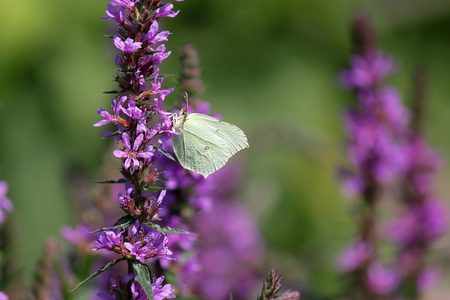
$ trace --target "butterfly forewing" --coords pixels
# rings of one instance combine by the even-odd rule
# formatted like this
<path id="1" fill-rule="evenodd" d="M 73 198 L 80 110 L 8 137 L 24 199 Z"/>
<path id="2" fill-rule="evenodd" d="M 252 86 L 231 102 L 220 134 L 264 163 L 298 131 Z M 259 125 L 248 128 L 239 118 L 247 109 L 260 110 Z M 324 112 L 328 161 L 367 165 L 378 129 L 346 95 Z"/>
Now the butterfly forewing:
<path id="1" fill-rule="evenodd" d="M 192 123 L 196 124 L 195 129 L 201 129 L 198 133 L 200 135 L 204 134 L 213 135 L 221 140 L 225 145 L 225 146 L 230 153 L 230 157 L 240 151 L 249 147 L 247 138 L 243 131 L 235 125 L 222 121 L 220 121 L 207 115 L 197 113 L 193 113 L 188 116 L 185 126 L 188 125 L 190 129 Z M 202 133 L 202 128 L 205 133 Z M 189 122 L 190 120 L 195 122 Z"/>
<path id="2" fill-rule="evenodd" d="M 244 133 L 237 127 L 231 124 L 217 120 L 209 116 L 196 113 L 188 115 L 180 130 L 180 134 L 176 136 L 172 136 L 175 154 L 184 168 L 200 174 L 206 177 L 220 168 L 225 165 L 230 157 L 239 151 L 248 148 L 248 142 Z"/>

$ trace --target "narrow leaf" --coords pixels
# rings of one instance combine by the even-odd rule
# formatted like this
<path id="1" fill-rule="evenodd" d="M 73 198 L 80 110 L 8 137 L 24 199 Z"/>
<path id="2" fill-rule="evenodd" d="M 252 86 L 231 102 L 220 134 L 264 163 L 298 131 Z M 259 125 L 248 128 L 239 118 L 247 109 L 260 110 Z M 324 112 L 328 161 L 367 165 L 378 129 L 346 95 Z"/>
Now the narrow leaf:
<path id="1" fill-rule="evenodd" d="M 80 287 L 82 285 L 95 277 L 105 271 L 117 264 L 119 262 L 123 260 L 125 258 L 119 258 L 107 264 L 101 268 L 79 283 L 72 289 L 69 291 L 73 291 Z"/>
<path id="2" fill-rule="evenodd" d="M 138 261 L 133 261 L 132 264 L 133 269 L 135 273 L 135 279 L 141 286 L 150 300 L 154 300 L 153 290 L 151 286 L 151 273 L 149 269 L 148 265 L 142 263 Z"/>
<path id="3" fill-rule="evenodd" d="M 102 93 L 107 94 L 119 94 L 124 92 L 126 91 L 109 90 L 111 91 L 105 91 Z"/>
<path id="4" fill-rule="evenodd" d="M 146 191 L 153 192 L 159 191 L 165 189 L 165 187 L 155 186 L 150 186 L 148 187 L 142 187 L 142 189 Z"/>
<path id="5" fill-rule="evenodd" d="M 175 228 L 172 228 L 168 226 L 162 227 L 160 225 L 152 223 L 149 222 L 144 224 L 160 232 L 165 235 L 170 234 L 179 234 L 194 235 L 198 235 L 194 233 L 193 233 L 183 230 Z"/>
<path id="6" fill-rule="evenodd" d="M 96 181 L 96 183 L 103 184 L 118 184 L 130 182 L 126 179 L 122 178 L 121 179 L 115 180 L 110 180 L 100 181 Z"/>

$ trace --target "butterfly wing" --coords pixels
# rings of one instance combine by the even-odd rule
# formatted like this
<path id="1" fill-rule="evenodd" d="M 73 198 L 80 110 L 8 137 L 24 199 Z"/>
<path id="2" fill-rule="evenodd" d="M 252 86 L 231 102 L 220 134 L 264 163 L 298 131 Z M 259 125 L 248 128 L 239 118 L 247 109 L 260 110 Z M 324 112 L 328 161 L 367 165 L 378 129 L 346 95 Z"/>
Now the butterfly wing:
<path id="1" fill-rule="evenodd" d="M 234 125 L 218 120 L 203 114 L 194 113 L 189 115 L 184 123 L 179 136 L 172 136 L 175 154 L 184 168 L 203 175 L 205 178 L 226 164 L 230 157 L 239 151 L 248 148 L 248 141 L 243 131 Z"/>

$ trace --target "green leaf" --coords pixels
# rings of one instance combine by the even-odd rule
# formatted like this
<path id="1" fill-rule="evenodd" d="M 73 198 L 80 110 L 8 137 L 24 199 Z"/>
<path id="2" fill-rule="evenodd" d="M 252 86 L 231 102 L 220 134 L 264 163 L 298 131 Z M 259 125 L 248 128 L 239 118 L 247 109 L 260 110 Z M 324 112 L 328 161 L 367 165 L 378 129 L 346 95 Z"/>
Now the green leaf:
<path id="1" fill-rule="evenodd" d="M 153 192 L 159 191 L 165 189 L 165 187 L 157 186 L 153 186 L 145 187 L 145 186 L 141 188 L 146 191 Z"/>
<path id="2" fill-rule="evenodd" d="M 95 272 L 79 283 L 72 289 L 69 291 L 73 291 L 80 287 L 82 285 L 95 277 L 100 274 L 112 267 L 121 261 L 125 259 L 123 258 L 119 258 L 107 264 Z"/>
<path id="3" fill-rule="evenodd" d="M 150 300 L 154 299 L 153 291 L 151 285 L 151 272 L 148 266 L 148 265 L 142 263 L 138 261 L 133 261 L 131 262 L 135 275 L 135 279 L 141 286 Z"/>
<path id="4" fill-rule="evenodd" d="M 158 151 L 170 159 L 174 161 L 176 161 L 176 160 L 171 154 L 164 150 L 156 146 L 154 146 L 154 149 Z"/>
<path id="5" fill-rule="evenodd" d="M 104 227 L 91 232 L 89 233 L 94 233 L 103 231 L 116 229 L 119 228 L 124 229 L 134 224 L 135 220 L 132 216 L 127 215 L 120 218 L 120 219 L 115 222 L 114 226 L 110 227 Z"/>
<path id="6" fill-rule="evenodd" d="M 179 234 L 194 235 L 198 235 L 184 230 L 168 227 L 170 226 L 161 227 L 160 225 L 152 223 L 148 222 L 150 223 L 143 223 L 146 225 L 160 232 L 165 235 L 170 234 Z"/>
<path id="7" fill-rule="evenodd" d="M 116 131 L 111 134 L 107 136 L 102 136 L 101 139 L 106 139 L 111 137 L 118 136 L 122 135 L 122 132 L 120 131 Z"/>
<path id="8" fill-rule="evenodd" d="M 126 92 L 125 90 L 120 91 L 114 90 L 110 90 L 112 91 L 105 91 L 102 93 L 107 94 L 118 94 Z"/>

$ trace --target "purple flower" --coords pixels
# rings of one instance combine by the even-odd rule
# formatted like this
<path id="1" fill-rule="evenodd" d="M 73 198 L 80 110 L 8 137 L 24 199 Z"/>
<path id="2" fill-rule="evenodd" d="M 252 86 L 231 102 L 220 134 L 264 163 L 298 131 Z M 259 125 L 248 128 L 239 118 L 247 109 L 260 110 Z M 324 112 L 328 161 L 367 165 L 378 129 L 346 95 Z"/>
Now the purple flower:
<path id="1" fill-rule="evenodd" d="M 172 288 L 171 284 L 162 285 L 164 278 L 165 277 L 161 276 L 155 282 L 151 284 L 152 286 L 153 291 L 155 300 L 160 300 L 164 299 L 175 298 L 174 292 L 176 291 Z"/>
<path id="2" fill-rule="evenodd" d="M 100 249 L 112 250 L 116 247 L 120 247 L 121 243 L 121 239 L 123 232 L 124 231 L 117 233 L 111 230 L 105 230 L 107 231 L 103 231 L 97 238 L 97 240 L 95 243 L 95 247 L 92 248 L 92 250 L 96 251 Z"/>
<path id="3" fill-rule="evenodd" d="M 393 71 L 394 64 L 392 58 L 386 56 L 378 53 L 375 57 L 364 57 L 356 55 L 351 58 L 350 64 L 351 68 L 348 70 L 342 72 L 339 77 L 341 84 L 346 87 L 351 88 L 366 88 L 377 84 L 389 74 Z"/>
<path id="4" fill-rule="evenodd" d="M 130 38 L 128 38 L 124 41 L 119 37 L 115 35 L 113 37 L 114 44 L 116 47 L 117 48 L 126 54 L 132 53 L 138 49 L 140 49 L 142 44 L 141 42 L 135 42 Z"/>
<path id="5" fill-rule="evenodd" d="M 135 256 L 136 259 L 142 262 L 144 262 L 146 256 L 151 253 L 152 249 L 152 245 L 149 244 L 142 246 L 140 241 L 136 242 L 137 243 L 132 244 L 128 242 L 125 242 L 124 245 L 129 251 L 131 255 Z"/>
<path id="6" fill-rule="evenodd" d="M 436 201 L 426 201 L 424 204 L 414 206 L 405 212 L 401 217 L 394 221 L 390 230 L 390 236 L 395 240 L 403 244 L 407 244 L 415 242 L 420 243 L 429 241 L 441 235 L 445 231 L 446 220 L 445 209 L 441 203 Z"/>
<path id="7" fill-rule="evenodd" d="M 408 144 L 405 155 L 408 159 L 407 171 L 409 174 L 409 179 L 418 195 L 427 197 L 431 192 L 434 176 L 442 164 L 442 160 L 439 154 L 434 151 L 426 142 L 422 137 L 414 137 Z"/>
<path id="8" fill-rule="evenodd" d="M 72 228 L 68 226 L 64 226 L 61 230 L 62 236 L 69 242 L 75 245 L 85 243 L 90 240 L 90 236 L 89 231 L 92 231 L 91 227 L 85 224 L 81 223 L 79 223 L 74 230 Z"/>
<path id="9" fill-rule="evenodd" d="M 94 124 L 93 126 L 97 127 L 105 125 L 112 122 L 113 123 L 117 124 L 118 121 L 119 123 L 120 118 L 119 114 L 122 109 L 123 109 L 123 105 L 127 98 L 126 96 L 122 96 L 118 102 L 117 102 L 116 98 L 113 98 L 112 103 L 112 110 L 113 114 L 111 114 L 107 111 L 100 108 L 97 111 L 99 115 L 105 118 L 105 120 L 102 120 Z"/>
<path id="10" fill-rule="evenodd" d="M 147 258 L 155 258 L 157 257 L 162 258 L 171 259 L 172 252 L 168 249 L 168 240 L 166 236 L 158 232 L 154 233 L 154 230 L 149 227 L 144 225 L 142 226 L 139 221 L 137 221 L 132 228 L 132 237 L 133 243 L 129 242 L 124 243 L 125 247 L 130 251 L 130 254 L 134 255 L 136 259 L 143 262 Z"/>
<path id="11" fill-rule="evenodd" d="M 141 0 L 111 0 L 111 4 L 113 5 L 117 5 L 121 7 L 125 7 L 130 10 L 134 8 L 135 4 Z"/>
<path id="12" fill-rule="evenodd" d="M 151 59 L 152 64 L 156 66 L 158 65 L 164 60 L 171 55 L 171 51 L 166 52 L 168 53 L 164 53 L 166 49 L 166 48 L 164 44 L 162 44 L 155 49 L 156 53 L 154 53 Z"/>
<path id="13" fill-rule="evenodd" d="M 4 222 L 6 218 L 6 216 L 5 212 L 11 212 L 13 208 L 12 202 L 11 202 L 9 198 L 7 198 L 8 187 L 8 183 L 5 181 L 0 181 L 0 224 Z"/>
<path id="14" fill-rule="evenodd" d="M 388 269 L 384 268 L 379 265 L 372 265 L 368 270 L 367 279 L 369 288 L 376 294 L 381 295 L 389 293 L 395 289 L 398 285 L 400 281 L 400 277 L 395 271 Z"/>
<path id="15" fill-rule="evenodd" d="M 146 83 L 144 75 L 141 74 L 141 71 L 138 71 L 134 73 L 135 77 L 134 78 L 130 80 L 131 85 L 134 85 L 136 82 L 140 87 L 140 91 L 144 91 L 145 89 L 145 83 Z"/>
<path id="16" fill-rule="evenodd" d="M 0 291 L 0 300 L 9 300 L 9 298 L 4 292 Z"/>
<path id="17" fill-rule="evenodd" d="M 151 45 L 156 44 L 163 41 L 168 41 L 169 31 L 164 31 L 158 32 L 159 28 L 159 23 L 155 20 L 151 25 L 148 33 L 143 35 L 143 40 L 147 40 L 147 42 Z"/>
<path id="18" fill-rule="evenodd" d="M 131 204 L 134 200 L 134 186 L 130 185 L 127 185 L 126 188 L 126 193 L 124 196 L 120 191 L 118 195 L 119 202 L 121 207 L 126 207 Z"/>
<path id="19" fill-rule="evenodd" d="M 116 7 L 110 4 L 108 4 L 107 7 L 106 16 L 100 18 L 103 19 L 112 19 L 120 23 L 124 22 L 125 8 L 126 7 L 120 6 L 117 10 Z"/>
<path id="20" fill-rule="evenodd" d="M 417 280 L 417 284 L 419 288 L 420 291 L 424 291 L 430 289 L 436 285 L 439 280 L 439 273 L 434 269 L 429 268 L 422 271 Z"/>
<path id="21" fill-rule="evenodd" d="M 131 147 L 129 134 L 125 131 L 122 135 L 122 140 L 125 147 L 124 151 L 120 150 L 114 150 L 113 153 L 117 158 L 126 158 L 124 165 L 125 168 L 128 169 L 130 168 L 132 162 L 133 162 L 132 171 L 136 171 L 139 167 L 139 162 L 137 158 L 141 158 L 150 159 L 154 154 L 150 152 L 138 151 L 141 145 L 144 138 L 144 134 L 140 134 L 135 140 L 132 149 Z"/>
<path id="22" fill-rule="evenodd" d="M 145 114 L 146 112 L 145 108 L 144 110 L 142 110 L 138 107 L 136 107 L 135 102 L 136 101 L 130 100 L 129 100 L 128 104 L 128 108 L 126 108 L 126 109 L 122 107 L 122 111 L 133 120 L 138 120 L 142 118 Z"/>
<path id="23" fill-rule="evenodd" d="M 166 4 L 160 8 L 157 9 L 156 12 L 155 18 L 158 19 L 165 17 L 170 17 L 172 18 L 176 16 L 179 12 L 179 11 L 176 12 L 172 11 L 173 7 L 173 4 L 169 3 Z"/>
<path id="24" fill-rule="evenodd" d="M 338 258 L 338 262 L 341 272 L 351 272 L 355 270 L 365 263 L 372 253 L 372 247 L 368 245 L 362 241 L 354 241 L 343 251 L 342 251 Z"/>
<path id="25" fill-rule="evenodd" d="M 161 300 L 165 299 L 176 298 L 174 294 L 175 290 L 173 289 L 171 284 L 162 285 L 163 279 L 164 281 L 164 276 L 160 276 L 162 277 L 157 278 L 155 282 L 151 283 L 152 288 L 154 296 L 154 300 Z M 139 283 L 135 282 L 133 282 L 131 286 L 132 296 L 134 300 L 144 300 L 148 299 L 148 298 L 145 293 L 142 289 Z"/>
<path id="26" fill-rule="evenodd" d="M 264 247 L 256 226 L 249 212 L 244 206 L 233 203 L 220 201 L 216 198 L 210 211 L 197 215 L 194 221 L 193 231 L 199 234 L 201 238 L 196 249 L 196 254 L 181 272 L 180 277 L 185 289 L 193 291 L 195 295 L 199 295 L 207 299 L 229 299 L 230 291 L 238 298 L 246 298 L 247 293 L 254 288 L 258 280 L 254 271 L 260 263 Z"/>

